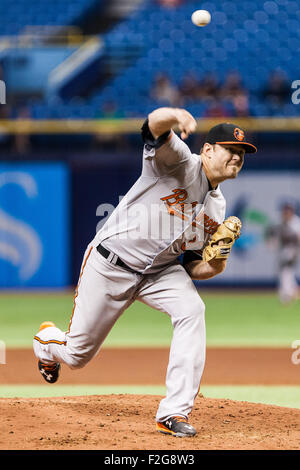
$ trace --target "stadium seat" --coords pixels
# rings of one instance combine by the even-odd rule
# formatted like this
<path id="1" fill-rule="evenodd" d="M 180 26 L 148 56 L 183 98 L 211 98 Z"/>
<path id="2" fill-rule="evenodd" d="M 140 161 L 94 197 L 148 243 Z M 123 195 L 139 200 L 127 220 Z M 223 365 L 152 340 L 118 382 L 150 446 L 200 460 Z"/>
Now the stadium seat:
<path id="1" fill-rule="evenodd" d="M 300 7 L 297 1 L 281 0 L 269 0 L 262 2 L 258 0 L 238 2 L 231 0 L 223 2 L 202 2 L 201 8 L 209 10 L 212 15 L 212 20 L 208 28 L 197 28 L 191 22 L 190 18 L 193 11 L 199 8 L 199 1 L 187 1 L 172 9 L 164 7 L 150 0 L 144 0 L 127 18 L 114 26 L 103 38 L 111 58 L 117 57 L 119 48 L 139 43 L 143 49 L 141 56 L 116 76 L 105 87 L 94 90 L 86 101 L 87 106 L 80 111 L 83 115 L 89 115 L 98 110 L 100 105 L 110 100 L 118 98 L 124 113 L 141 115 L 150 106 L 146 99 L 151 102 L 151 89 L 156 74 L 161 71 L 169 75 L 174 86 L 179 86 L 181 79 L 191 70 L 195 70 L 200 81 L 209 71 L 217 72 L 218 79 L 223 81 L 232 70 L 238 70 L 243 82 L 250 94 L 250 113 L 256 116 L 279 115 L 294 115 L 297 111 L 295 106 L 284 106 L 275 109 L 263 102 L 260 93 L 272 71 L 279 69 L 286 71 L 287 80 L 294 80 L 300 77 L 300 63 L 295 59 L 300 51 Z M 0 13 L 3 25 L 0 34 L 17 34 L 28 24 L 71 24 L 94 0 L 61 0 L 52 2 L 20 0 L 2 0 L 0 4 Z M 45 101 L 40 107 L 34 106 L 33 111 L 35 115 L 52 115 L 51 104 Z M 61 114 L 74 114 L 74 108 L 66 103 Z M 205 112 L 205 106 L 195 104 L 194 109 L 197 114 Z M 152 102 L 153 107 L 159 106 L 159 102 Z"/>

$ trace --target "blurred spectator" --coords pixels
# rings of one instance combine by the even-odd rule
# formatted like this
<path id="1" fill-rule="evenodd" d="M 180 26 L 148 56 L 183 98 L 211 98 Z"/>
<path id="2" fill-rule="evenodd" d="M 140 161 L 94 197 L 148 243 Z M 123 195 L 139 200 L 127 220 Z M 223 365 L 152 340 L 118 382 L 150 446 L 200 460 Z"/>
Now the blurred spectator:
<path id="1" fill-rule="evenodd" d="M 182 5 L 181 4 L 183 0 L 157 0 L 158 4 L 164 7 L 169 7 L 174 8 L 180 5 Z"/>
<path id="2" fill-rule="evenodd" d="M 226 100 L 232 100 L 233 98 L 242 94 L 247 94 L 247 90 L 243 86 L 241 77 L 239 73 L 240 72 L 232 71 L 227 76 L 224 83 L 221 88 L 220 93 L 220 97 L 221 97 Z"/>
<path id="3" fill-rule="evenodd" d="M 208 107 L 204 113 L 204 117 L 211 118 L 228 117 L 230 114 L 228 110 L 222 102 L 222 101 L 215 100 L 210 103 Z"/>
<path id="4" fill-rule="evenodd" d="M 198 97 L 205 100 L 211 100 L 214 102 L 219 96 L 219 89 L 220 91 L 219 83 L 217 77 L 212 73 L 208 73 L 203 79 L 200 83 L 199 88 L 199 92 Z"/>
<path id="5" fill-rule="evenodd" d="M 267 83 L 265 87 L 262 91 L 262 98 L 274 105 L 282 105 L 286 103 L 290 98 L 291 94 L 291 90 L 290 85 L 281 71 L 273 71 L 270 75 Z"/>
<path id="6" fill-rule="evenodd" d="M 290 302 L 299 298 L 299 290 L 296 277 L 296 268 L 299 256 L 300 246 L 300 219 L 296 214 L 296 208 L 294 203 L 286 202 L 281 206 L 281 219 L 279 224 L 268 227 L 266 234 L 266 238 L 270 246 L 275 248 L 276 255 L 278 260 L 278 276 L 279 280 L 278 285 L 278 293 L 280 301 L 285 304 Z"/>
<path id="7" fill-rule="evenodd" d="M 166 103 L 166 105 L 171 106 L 179 106 L 182 102 L 179 91 L 171 82 L 169 78 L 165 74 L 161 73 L 156 75 L 151 93 L 151 98 L 157 101 L 161 101 Z"/>
<path id="8" fill-rule="evenodd" d="M 249 116 L 250 112 L 249 107 L 249 98 L 248 93 L 244 92 L 243 92 L 232 98 L 232 103 L 234 111 L 234 115 L 238 117 L 245 117 Z"/>
<path id="9" fill-rule="evenodd" d="M 197 78 L 195 73 L 191 72 L 188 72 L 183 78 L 180 84 L 179 88 L 179 92 L 185 104 L 192 102 L 193 102 L 199 99 L 200 88 L 200 84 Z"/>
<path id="10" fill-rule="evenodd" d="M 229 73 L 220 91 L 220 96 L 224 101 L 228 101 L 232 105 L 233 109 L 233 115 L 240 117 L 245 117 L 249 115 L 249 94 L 247 89 L 243 86 L 241 77 L 238 72 L 232 71 L 234 72 Z"/>

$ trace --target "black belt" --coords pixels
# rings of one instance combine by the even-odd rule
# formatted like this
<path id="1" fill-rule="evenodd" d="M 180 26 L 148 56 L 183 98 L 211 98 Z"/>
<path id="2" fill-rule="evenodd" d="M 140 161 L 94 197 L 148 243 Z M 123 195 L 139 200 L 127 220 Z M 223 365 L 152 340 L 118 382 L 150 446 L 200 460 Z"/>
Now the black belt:
<path id="1" fill-rule="evenodd" d="M 97 247 L 97 251 L 112 264 L 115 265 L 116 265 L 129 271 L 137 274 L 141 274 L 136 271 L 135 271 L 123 262 L 117 255 L 110 251 L 106 249 L 100 244 Z"/>

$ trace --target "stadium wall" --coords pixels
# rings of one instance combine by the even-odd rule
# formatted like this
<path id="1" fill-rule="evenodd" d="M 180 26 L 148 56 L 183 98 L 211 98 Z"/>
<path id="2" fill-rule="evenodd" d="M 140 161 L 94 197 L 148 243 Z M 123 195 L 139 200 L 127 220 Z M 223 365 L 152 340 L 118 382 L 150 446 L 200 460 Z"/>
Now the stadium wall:
<path id="1" fill-rule="evenodd" d="M 5 162 L 2 155 L 0 186 L 0 270 L 0 288 L 32 287 L 61 288 L 76 285 L 85 248 L 94 236 L 97 229 L 140 175 L 142 166 L 141 153 L 142 147 L 140 142 L 123 153 L 108 150 L 86 154 L 73 152 L 64 155 L 54 154 L 26 162 Z M 239 215 L 244 222 L 243 236 L 234 248 L 228 268 L 221 276 L 206 283 L 206 287 L 218 285 L 253 286 L 274 286 L 276 282 L 276 254 L 265 245 L 264 235 L 267 225 L 278 220 L 279 203 L 286 198 L 293 198 L 300 207 L 300 160 L 298 156 L 296 142 L 299 138 L 298 134 L 286 139 L 284 144 L 280 145 L 275 140 L 280 136 L 260 136 L 257 143 L 259 150 L 258 155 L 246 157 L 244 169 L 236 182 L 227 181 L 221 186 L 227 201 L 227 214 Z M 35 235 L 37 242 L 33 259 L 40 257 L 40 268 L 30 274 L 30 267 L 33 261 L 27 232 Z M 13 235 L 8 224 L 13 223 L 15 230 L 24 231 L 26 241 Z M 35 180 L 36 194 L 23 187 L 27 179 Z M 198 144 L 195 139 L 191 146 L 195 152 Z M 24 177 L 19 183 L 8 178 Z M 27 279 L 23 272 L 27 265 Z M 6 255 L 8 244 L 10 255 Z"/>

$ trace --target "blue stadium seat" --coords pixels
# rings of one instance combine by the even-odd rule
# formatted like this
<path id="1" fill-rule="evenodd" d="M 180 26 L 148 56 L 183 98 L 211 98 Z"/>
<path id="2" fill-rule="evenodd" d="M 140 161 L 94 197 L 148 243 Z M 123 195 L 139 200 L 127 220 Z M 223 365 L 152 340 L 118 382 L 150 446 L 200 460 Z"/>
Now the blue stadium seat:
<path id="1" fill-rule="evenodd" d="M 213 19 L 207 28 L 198 28 L 192 24 L 190 19 L 193 11 L 199 8 L 199 1 L 187 1 L 172 9 L 159 6 L 157 2 L 145 0 L 127 18 L 113 27 L 104 37 L 111 57 L 116 57 L 119 47 L 128 45 L 141 44 L 144 48 L 142 56 L 117 76 L 105 87 L 95 91 L 87 101 L 87 106 L 74 106 L 68 103 L 57 107 L 51 103 L 32 107 L 34 115 L 39 116 L 50 114 L 89 116 L 98 110 L 101 105 L 110 100 L 118 100 L 125 114 L 142 115 L 155 104 L 151 102 L 150 93 L 154 78 L 158 72 L 163 71 L 169 75 L 173 84 L 178 86 L 183 77 L 191 70 L 195 70 L 200 78 L 213 70 L 222 82 L 228 73 L 234 69 L 239 71 L 243 82 L 250 94 L 250 113 L 255 116 L 296 115 L 298 107 L 289 103 L 282 107 L 273 107 L 263 102 L 259 92 L 264 87 L 271 72 L 277 69 L 285 70 L 288 80 L 300 79 L 300 63 L 297 59 L 300 52 L 300 6 L 296 0 L 246 0 L 239 2 L 228 0 L 221 2 L 205 1 L 201 3 L 201 8 L 209 10 Z M 42 0 L 1 0 L 0 11 L 2 26 L 0 34 L 16 34 L 29 24 L 70 24 L 95 0 L 53 0 L 49 3 Z M 205 104 L 194 103 L 191 108 L 199 116 L 205 112 Z"/>
<path id="2" fill-rule="evenodd" d="M 47 2 L 45 1 L 14 0 L 13 2 L 10 0 L 1 0 L 0 7 L 1 26 L 0 35 L 12 35 L 19 34 L 25 27 L 33 25 L 43 26 L 59 24 L 70 25 L 86 8 L 92 4 L 94 0 L 63 0 Z"/>

